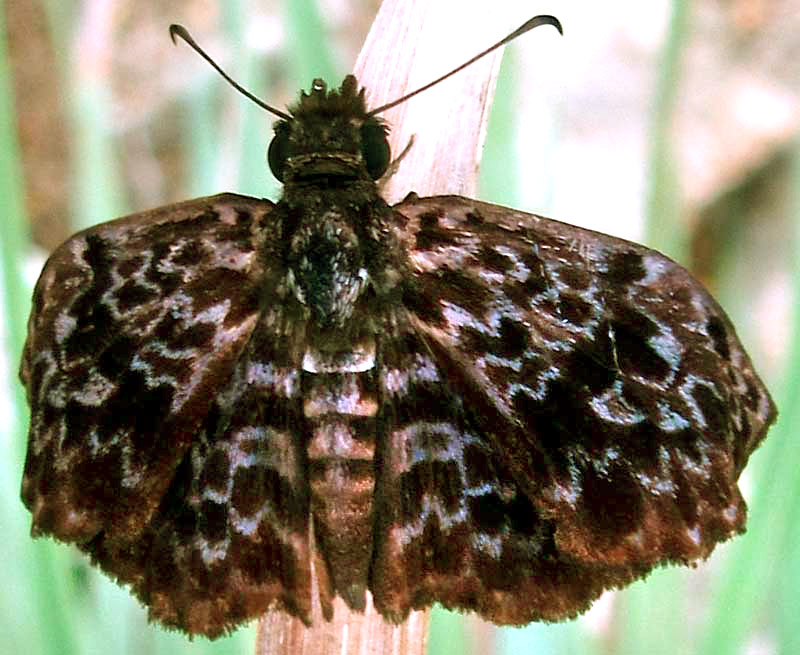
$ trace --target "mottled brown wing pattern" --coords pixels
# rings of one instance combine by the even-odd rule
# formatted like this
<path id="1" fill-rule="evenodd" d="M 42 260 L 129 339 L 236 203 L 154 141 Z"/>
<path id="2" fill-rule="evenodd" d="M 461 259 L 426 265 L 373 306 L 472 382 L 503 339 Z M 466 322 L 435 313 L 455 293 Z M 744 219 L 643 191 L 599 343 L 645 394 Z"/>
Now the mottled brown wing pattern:
<path id="1" fill-rule="evenodd" d="M 23 479 L 22 499 L 33 514 L 33 532 L 76 543 L 109 573 L 129 584 L 160 621 L 190 631 L 217 634 L 277 601 L 305 613 L 308 609 L 307 480 L 293 412 L 298 403 L 296 365 L 287 365 L 289 336 L 280 315 L 282 303 L 272 295 L 281 278 L 271 268 L 282 261 L 275 253 L 280 223 L 270 219 L 273 202 L 225 194 L 165 207 L 101 225 L 77 234 L 52 254 L 36 288 L 21 374 L 31 405 L 31 435 Z"/>
<path id="2" fill-rule="evenodd" d="M 620 586 L 665 562 L 686 562 L 707 556 L 718 542 L 744 530 L 745 506 L 735 481 L 774 418 L 775 408 L 721 308 L 685 270 L 658 253 L 626 241 L 508 209 L 459 197 L 409 198 L 394 208 L 408 218 L 406 238 L 413 275 L 403 288 L 409 326 L 383 347 L 381 372 L 385 434 L 377 481 L 381 506 L 373 579 L 377 604 L 398 617 L 435 599 L 451 607 L 475 610 L 496 622 L 521 624 L 536 619 L 560 619 L 580 612 L 605 588 Z"/>
<path id="3" fill-rule="evenodd" d="M 268 162 L 286 187 L 279 203 L 225 194 L 137 214 L 81 232 L 54 252 L 37 283 L 21 371 L 31 407 L 31 428 L 21 496 L 33 515 L 33 533 L 75 543 L 148 606 L 151 618 L 191 634 L 215 637 L 271 608 L 311 621 L 313 560 L 320 608 L 328 620 L 337 594 L 353 609 L 363 609 L 370 589 L 377 609 L 393 621 L 434 602 L 475 611 L 494 622 L 517 624 L 575 616 L 605 589 L 626 584 L 661 563 L 694 561 L 745 527 L 745 506 L 735 482 L 776 412 L 724 312 L 683 268 L 643 246 L 523 213 L 458 197 L 408 198 L 392 210 L 379 196 L 374 182 L 390 163 L 385 125 L 368 112 L 355 78 L 348 76 L 336 91 L 319 80 L 277 124 Z"/>

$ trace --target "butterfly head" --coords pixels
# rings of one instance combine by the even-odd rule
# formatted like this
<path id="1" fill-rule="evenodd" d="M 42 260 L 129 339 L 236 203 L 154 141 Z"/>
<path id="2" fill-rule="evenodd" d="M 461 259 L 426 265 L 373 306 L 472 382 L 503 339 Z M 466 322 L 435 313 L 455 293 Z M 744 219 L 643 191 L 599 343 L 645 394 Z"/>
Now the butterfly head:
<path id="1" fill-rule="evenodd" d="M 390 157 L 386 126 L 382 121 L 367 112 L 363 88 L 359 90 L 355 76 L 347 75 L 340 88 L 328 91 L 326 83 L 319 78 L 313 81 L 310 93 L 302 92 L 299 103 L 290 110 L 291 118 L 278 121 L 274 128 L 275 135 L 268 149 L 269 167 L 280 182 L 312 182 L 318 178 L 361 179 L 379 179 L 387 169 Z"/>

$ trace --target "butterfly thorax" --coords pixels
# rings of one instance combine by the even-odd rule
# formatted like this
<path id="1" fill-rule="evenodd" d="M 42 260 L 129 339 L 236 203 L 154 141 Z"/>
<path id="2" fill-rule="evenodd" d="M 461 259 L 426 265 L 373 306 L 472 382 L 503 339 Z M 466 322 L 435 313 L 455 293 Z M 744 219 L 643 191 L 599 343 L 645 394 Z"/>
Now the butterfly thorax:
<path id="1" fill-rule="evenodd" d="M 322 325 L 341 325 L 351 317 L 355 305 L 368 283 L 369 277 L 359 237 L 348 219 L 347 213 L 337 206 L 322 208 L 297 216 L 298 222 L 288 246 L 287 259 L 288 269 L 287 273 L 288 285 L 295 297 L 306 310 L 310 318 Z"/>
<path id="2" fill-rule="evenodd" d="M 287 283 L 294 296 L 305 309 L 308 319 L 322 326 L 341 326 L 349 320 L 358 301 L 370 284 L 369 262 L 374 262 L 373 252 L 380 244 L 378 237 L 385 232 L 376 224 L 387 218 L 390 209 L 378 195 L 374 179 L 384 171 L 388 155 L 385 127 L 376 119 L 367 115 L 363 91 L 358 92 L 355 77 L 347 76 L 340 89 L 328 92 L 324 82 L 316 79 L 309 94 L 303 93 L 299 103 L 292 110 L 292 119 L 281 121 L 275 126 L 275 136 L 269 150 L 269 163 L 275 175 L 285 183 L 284 194 L 279 206 L 286 246 Z"/>

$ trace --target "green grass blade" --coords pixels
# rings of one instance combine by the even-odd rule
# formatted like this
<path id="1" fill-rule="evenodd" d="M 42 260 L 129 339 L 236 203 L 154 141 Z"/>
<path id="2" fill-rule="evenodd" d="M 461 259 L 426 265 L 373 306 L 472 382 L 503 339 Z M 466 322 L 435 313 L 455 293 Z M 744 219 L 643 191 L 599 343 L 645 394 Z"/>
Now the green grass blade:
<path id="1" fill-rule="evenodd" d="M 428 639 L 428 655 L 460 655 L 470 652 L 467 636 L 465 633 L 464 620 L 461 614 L 449 611 L 437 605 L 432 611 Z"/>
<path id="2" fill-rule="evenodd" d="M 785 513 L 783 519 L 788 527 L 784 540 L 784 556 L 780 562 L 782 570 L 779 577 L 775 619 L 777 623 L 778 653 L 800 653 L 800 631 L 796 620 L 800 615 L 800 595 L 797 590 L 800 586 L 800 493 L 800 467 L 794 454 L 795 467 L 785 466 L 789 470 L 787 479 L 783 481 L 780 498 L 785 499 L 785 503 L 773 503 L 779 506 L 784 505 Z M 781 435 L 789 444 L 794 435 L 800 434 L 800 412 L 797 401 L 800 396 L 800 311 L 800 138 L 796 138 L 791 153 L 791 179 L 790 212 L 793 228 L 793 261 L 796 267 L 793 272 L 794 306 L 794 350 L 787 369 L 791 376 L 783 394 L 786 430 Z"/>
<path id="3" fill-rule="evenodd" d="M 292 74 L 292 81 L 308 91 L 313 79 L 321 78 L 327 82 L 330 87 L 340 86 L 342 75 L 332 56 L 332 51 L 317 0 L 292 0 L 284 2 L 284 12 L 288 43 L 292 44 L 291 60 L 287 63 Z"/>
<path id="4" fill-rule="evenodd" d="M 514 207 L 519 206 L 521 181 L 516 157 L 520 118 L 518 109 L 519 101 L 519 88 L 515 80 L 518 64 L 513 48 L 509 47 L 504 51 L 487 129 L 486 141 L 482 155 L 479 183 L 479 197 L 491 202 L 498 202 Z"/>
<path id="5" fill-rule="evenodd" d="M 726 568 L 712 591 L 716 602 L 703 635 L 701 654 L 739 655 L 757 634 L 791 644 L 797 640 L 797 615 L 789 612 L 797 606 L 797 588 L 800 583 L 797 528 L 800 517 L 800 462 L 795 441 L 800 428 L 800 376 L 797 372 L 800 368 L 800 172 L 800 149 L 796 143 L 793 154 L 792 206 L 790 210 L 792 231 L 787 237 L 791 243 L 793 310 L 789 353 L 785 365 L 786 377 L 782 386 L 772 391 L 779 408 L 779 417 L 764 443 L 751 459 L 749 472 L 754 482 L 753 498 L 749 503 L 747 534 L 732 544 L 727 555 Z M 795 652 L 781 647 L 774 652 Z"/>
<path id="6" fill-rule="evenodd" d="M 73 168 L 72 223 L 77 230 L 126 214 L 128 207 L 123 190 L 111 128 L 113 121 L 109 90 L 102 79 L 85 78 L 77 80 L 70 116 L 72 123 Z"/>
<path id="7" fill-rule="evenodd" d="M 7 413 L 0 427 L 0 444 L 5 455 L 0 466 L 0 515 L 4 536 L 0 543 L 0 556 L 5 565 L 0 617 L 0 640 L 10 652 L 71 653 L 75 640 L 62 605 L 64 588 L 58 575 L 53 551 L 44 543 L 31 544 L 29 533 L 29 520 L 19 501 L 19 483 L 24 457 L 26 409 L 23 393 L 16 374 L 25 334 L 25 320 L 29 307 L 30 289 L 23 281 L 21 267 L 28 249 L 27 229 L 24 217 L 21 171 L 14 116 L 11 78 L 7 58 L 6 29 L 0 11 L 0 195 L 3 205 L 0 238 L 0 255 L 2 259 L 3 325 L 2 365 L 6 372 L 3 396 L 8 400 Z"/>
<path id="8" fill-rule="evenodd" d="M 235 94 L 230 94 L 226 88 L 226 101 L 224 105 L 230 107 L 234 105 L 238 129 L 232 135 L 232 143 L 224 145 L 235 151 L 234 158 L 238 169 L 235 177 L 237 192 L 258 197 L 277 198 L 279 186 L 267 167 L 266 151 L 271 135 L 271 126 L 276 118 L 253 103 Z M 271 99 L 265 96 L 271 84 L 270 73 L 259 51 L 247 47 L 249 15 L 244 2 L 227 3 L 223 21 L 227 41 L 239 47 L 234 48 L 237 75 L 246 88 L 269 103 Z"/>
<path id="9" fill-rule="evenodd" d="M 649 137 L 649 167 L 646 216 L 646 243 L 678 261 L 684 261 L 689 237 L 681 216 L 682 209 L 672 148 L 674 118 L 678 94 L 681 88 L 681 69 L 684 52 L 688 42 L 688 33 L 690 22 L 689 0 L 672 0 L 672 10 L 665 45 L 661 55 Z"/>

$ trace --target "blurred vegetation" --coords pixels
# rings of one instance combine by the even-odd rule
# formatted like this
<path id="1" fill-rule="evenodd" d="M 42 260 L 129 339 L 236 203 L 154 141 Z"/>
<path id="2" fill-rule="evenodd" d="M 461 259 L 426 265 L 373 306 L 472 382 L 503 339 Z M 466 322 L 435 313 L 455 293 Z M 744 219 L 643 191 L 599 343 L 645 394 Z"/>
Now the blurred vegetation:
<path id="1" fill-rule="evenodd" d="M 280 25 L 275 42 L 253 42 L 255 7 L 241 0 L 210 9 L 205 4 L 185 2 L 177 14 L 160 14 L 155 7 L 116 7 L 117 14 L 102 17 L 102 3 L 29 3 L 28 15 L 6 2 L 7 30 L 0 11 L 0 196 L 2 200 L 3 370 L 0 482 L 0 556 L 6 568 L 0 598 L 0 654 L 29 652 L 45 655 L 224 653 L 251 653 L 255 629 L 248 627 L 219 642 L 195 641 L 147 625 L 144 610 L 126 593 L 93 569 L 71 547 L 29 539 L 29 517 L 19 501 L 19 483 L 25 453 L 27 410 L 16 376 L 32 279 L 26 275 L 34 250 L 26 234 L 35 234 L 38 247 L 51 248 L 72 230 L 152 205 L 227 190 L 275 198 L 278 189 L 264 165 L 270 125 L 258 108 L 241 100 L 213 75 L 203 73 L 185 48 L 173 49 L 165 32 L 169 22 L 193 20 L 192 31 L 246 87 L 279 106 L 316 76 L 340 79 L 367 29 L 372 9 L 360 4 L 334 35 L 314 0 L 279 3 L 272 13 L 258 15 L 259 29 L 269 35 Z M 687 265 L 695 264 L 731 315 L 760 370 L 769 371 L 768 381 L 782 414 L 745 473 L 750 510 L 748 534 L 718 549 L 710 561 L 694 570 L 665 569 L 604 601 L 589 617 L 561 625 L 534 625 L 518 630 L 489 630 L 473 620 L 437 610 L 432 621 L 430 655 L 501 652 L 546 655 L 674 654 L 721 655 L 800 652 L 797 619 L 800 614 L 800 466 L 789 436 L 798 429 L 800 342 L 800 139 L 786 147 L 765 179 L 753 175 L 688 224 L 681 216 L 683 208 L 669 145 L 669 127 L 681 81 L 680 60 L 690 16 L 684 1 L 675 0 L 656 87 L 652 91 L 647 244 L 670 252 Z M 510 154 L 522 118 L 516 113 L 517 69 L 525 63 L 513 53 L 504 64 L 487 145 L 482 191 L 484 198 L 513 205 L 522 185 Z M 8 40 L 16 43 L 15 71 L 27 75 L 39 64 L 48 68 L 52 83 L 38 87 L 41 124 L 15 112 Z M 775 309 L 786 325 L 753 326 L 753 294 L 772 295 L 791 310 Z M 760 330 L 788 331 L 786 354 L 779 366 L 766 366 Z M 37 139 L 64 144 L 47 167 L 22 157 L 34 151 Z M 788 296 L 757 286 L 762 270 L 782 266 Z M 780 203 L 779 218 L 766 227 L 760 221 L 765 203 Z M 693 262 L 692 253 L 713 241 L 714 258 Z M 42 61 L 21 58 L 32 40 Z M 765 231 L 782 242 L 776 250 L 760 236 Z M 547 138 L 557 147 L 558 131 L 553 127 Z M 53 197 L 31 191 L 50 188 Z"/>

